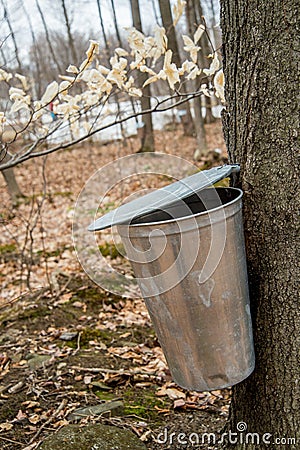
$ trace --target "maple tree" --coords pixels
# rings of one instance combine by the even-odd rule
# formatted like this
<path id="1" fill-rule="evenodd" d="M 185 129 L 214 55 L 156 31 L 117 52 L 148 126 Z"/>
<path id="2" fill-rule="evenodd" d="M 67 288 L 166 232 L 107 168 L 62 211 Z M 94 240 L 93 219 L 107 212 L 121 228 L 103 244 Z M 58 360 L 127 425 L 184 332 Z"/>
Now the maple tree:
<path id="1" fill-rule="evenodd" d="M 243 382 L 234 387 L 230 423 L 231 430 L 236 431 L 239 422 L 246 423 L 247 431 L 261 434 L 268 433 L 274 443 L 277 438 L 278 449 L 285 448 L 289 438 L 292 449 L 296 448 L 299 428 L 299 347 L 299 306 L 298 302 L 299 292 L 297 282 L 299 275 L 298 247 L 295 242 L 299 240 L 299 165 L 297 159 L 299 144 L 296 130 L 299 123 L 299 103 L 297 103 L 299 70 L 296 63 L 298 39 L 296 19 L 299 14 L 299 4 L 294 0 L 286 1 L 283 8 L 281 1 L 262 2 L 254 8 L 245 0 L 222 0 L 222 26 L 224 42 L 224 66 L 227 106 L 223 116 L 226 142 L 231 162 L 238 161 L 242 170 L 238 184 L 244 191 L 244 220 L 249 280 L 256 358 L 256 368 L 252 375 Z M 256 442 L 232 444 L 233 448 L 251 450 L 257 448 Z M 261 442 L 259 448 L 269 448 L 268 442 Z"/>

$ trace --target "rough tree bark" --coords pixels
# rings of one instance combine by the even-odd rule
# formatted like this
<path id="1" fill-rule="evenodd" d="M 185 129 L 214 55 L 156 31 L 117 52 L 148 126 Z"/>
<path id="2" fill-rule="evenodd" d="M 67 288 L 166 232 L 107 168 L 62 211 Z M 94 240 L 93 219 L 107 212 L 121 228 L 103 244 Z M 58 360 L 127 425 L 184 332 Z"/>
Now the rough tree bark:
<path id="1" fill-rule="evenodd" d="M 256 356 L 256 369 L 249 378 L 234 388 L 229 428 L 236 433 L 238 422 L 246 422 L 248 432 L 271 433 L 270 443 L 279 438 L 298 438 L 298 442 L 287 447 L 299 450 L 300 411 L 299 398 L 299 330 L 300 320 L 298 299 L 299 295 L 299 265 L 298 261 L 299 243 L 299 225 L 297 213 L 300 206 L 299 166 L 297 159 L 297 146 L 299 150 L 299 72 L 297 68 L 299 45 L 297 38 L 297 19 L 299 15 L 299 2 L 295 0 L 272 0 L 252 3 L 245 0 L 221 0 L 222 18 L 224 65 L 226 84 L 227 107 L 224 116 L 224 131 L 231 162 L 241 163 L 240 185 L 244 191 L 244 218 Z M 260 441 L 260 445 L 252 444 L 235 444 L 232 448 L 248 450 L 273 447 Z M 275 449 L 287 448 L 283 440 Z"/>

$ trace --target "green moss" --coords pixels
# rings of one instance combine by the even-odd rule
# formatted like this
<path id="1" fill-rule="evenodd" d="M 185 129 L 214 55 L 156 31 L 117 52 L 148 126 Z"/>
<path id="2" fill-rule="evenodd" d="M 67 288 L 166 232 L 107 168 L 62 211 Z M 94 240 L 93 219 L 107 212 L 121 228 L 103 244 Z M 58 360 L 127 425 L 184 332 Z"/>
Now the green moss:
<path id="1" fill-rule="evenodd" d="M 73 340 L 71 341 L 66 341 L 62 343 L 60 343 L 59 342 L 58 347 L 63 348 L 65 346 L 69 347 L 73 349 L 76 349 L 77 347 L 77 341 Z"/>
<path id="2" fill-rule="evenodd" d="M 88 210 L 84 213 L 87 215 L 92 217 L 96 217 L 95 216 L 98 212 L 98 208 L 93 208 Z"/>
<path id="3" fill-rule="evenodd" d="M 20 406 L 24 401 L 28 400 L 27 394 L 23 391 L 9 396 L 9 400 L 5 401 L 5 406 L 1 406 L 0 411 L 0 423 L 7 421 L 13 420 L 16 416 L 17 413 L 20 408 Z M 0 388 L 3 387 L 1 384 Z"/>
<path id="4" fill-rule="evenodd" d="M 47 307 L 44 307 L 40 306 L 36 308 L 30 308 L 23 311 L 18 315 L 18 320 L 21 320 L 34 319 L 47 316 L 51 314 L 51 313 Z"/>
<path id="5" fill-rule="evenodd" d="M 82 332 L 80 339 L 80 344 L 82 348 L 86 348 L 91 340 L 97 340 L 105 344 L 110 344 L 113 338 L 112 333 L 107 331 L 96 329 L 89 328 L 85 328 Z"/>
<path id="6" fill-rule="evenodd" d="M 110 401 L 114 399 L 116 397 L 114 393 L 99 391 L 98 389 L 96 392 L 95 390 L 95 395 L 100 399 L 104 401 Z"/>
<path id="7" fill-rule="evenodd" d="M 162 418 L 157 408 L 162 409 L 166 408 L 169 406 L 164 398 L 157 397 L 155 394 L 155 386 L 142 390 L 135 388 L 130 388 L 125 391 L 123 395 L 124 403 L 124 415 L 134 415 L 153 422 L 158 423 L 162 423 Z"/>
<path id="8" fill-rule="evenodd" d="M 84 349 L 89 348 L 89 341 L 97 341 L 109 346 L 113 343 L 114 346 L 135 346 L 139 344 L 144 344 L 150 348 L 155 345 L 156 336 L 154 331 L 152 328 L 140 326 L 136 326 L 125 330 L 131 333 L 127 338 L 120 338 L 124 333 L 124 327 L 121 327 L 114 331 L 101 330 L 97 329 L 90 328 L 86 328 L 81 331 L 80 342 L 80 348 Z M 68 341 L 64 341 L 62 345 L 66 345 L 72 348 L 77 348 L 77 338 L 72 339 L 74 340 Z"/>
<path id="9" fill-rule="evenodd" d="M 146 447 L 135 434 L 128 430 L 122 429 L 115 426 L 111 426 L 100 424 L 92 424 L 90 423 L 85 426 L 73 425 L 64 426 L 59 431 L 48 436 L 46 438 L 42 443 L 40 450 L 90 450 L 94 449 L 109 450 L 123 450 L 127 449 L 134 450 L 146 450 Z"/>
<path id="10" fill-rule="evenodd" d="M 65 303 L 68 309 L 72 303 L 78 301 L 86 303 L 87 307 L 92 310 L 96 309 L 98 311 L 103 303 L 107 304 L 111 304 L 113 305 L 124 299 L 119 295 L 114 295 L 98 287 L 89 287 L 79 290 L 77 290 L 68 303 Z M 125 292 L 125 287 L 124 290 Z"/>
<path id="11" fill-rule="evenodd" d="M 121 296 L 126 293 L 126 286 L 131 284 L 131 281 L 123 279 L 122 282 L 124 284 L 120 284 L 120 282 L 118 279 L 114 280 L 112 274 L 111 278 L 109 278 L 102 280 L 101 281 L 103 288 L 107 290 L 108 291 L 112 291 L 118 294 L 116 298 L 122 297 Z"/>
<path id="12" fill-rule="evenodd" d="M 66 305 L 69 308 L 71 304 L 78 301 L 86 303 L 88 307 L 89 306 L 93 308 L 94 306 L 96 307 L 100 306 L 107 297 L 106 296 L 99 288 L 88 287 L 88 288 L 83 289 L 77 291 Z"/>
<path id="13" fill-rule="evenodd" d="M 99 249 L 101 253 L 104 257 L 110 256 L 111 259 L 115 259 L 119 256 L 123 257 L 124 253 L 125 255 L 125 250 L 123 246 L 120 244 L 119 243 L 117 247 L 114 243 L 108 242 L 103 243 L 105 244 L 99 245 Z"/>
<path id="14" fill-rule="evenodd" d="M 144 344 L 151 348 L 152 347 L 154 346 L 154 341 L 156 340 L 156 336 L 154 331 L 152 328 L 143 326 L 136 325 L 133 327 L 134 328 L 127 330 L 131 332 L 131 336 L 127 338 L 130 339 L 130 343 L 133 345 L 140 344 Z M 124 343 L 124 345 L 128 345 L 128 341 L 127 343 Z"/>
<path id="15" fill-rule="evenodd" d="M 16 245 L 13 243 L 8 244 L 0 245 L 0 261 L 4 263 L 11 261 L 17 260 L 20 257 L 19 252 Z M 17 277 L 14 282 L 15 284 L 17 280 L 18 284 L 19 283 L 19 279 Z"/>
<path id="16" fill-rule="evenodd" d="M 81 300 L 90 301 L 95 301 L 99 302 L 100 301 L 98 300 L 103 298 L 103 293 L 99 288 L 95 287 L 87 287 L 87 288 L 80 290 L 77 291 L 75 295 L 71 298 L 71 304 L 75 301 Z"/>
<path id="17" fill-rule="evenodd" d="M 71 247 L 65 246 L 66 247 L 58 248 L 57 249 L 52 251 L 39 250 L 35 253 L 39 256 L 50 257 L 56 257 L 61 256 L 64 251 L 68 249 L 71 249 Z"/>
<path id="18" fill-rule="evenodd" d="M 56 191 L 58 192 L 51 193 L 48 195 L 57 196 L 66 197 L 68 198 L 72 196 L 74 194 L 70 191 Z"/>
<path id="19" fill-rule="evenodd" d="M 108 212 L 112 211 L 116 207 L 114 202 L 107 202 L 104 206 L 100 208 L 102 214 L 106 214 Z"/>
<path id="20" fill-rule="evenodd" d="M 16 244 L 12 243 L 8 244 L 0 245 L 0 254 L 4 255 L 6 254 L 15 252 L 17 249 Z"/>
<path id="21" fill-rule="evenodd" d="M 80 348 L 85 349 L 89 348 L 89 341 L 98 341 L 107 345 L 111 343 L 114 338 L 113 334 L 103 330 L 88 328 L 86 328 L 81 331 L 80 340 Z M 57 340 L 56 344 L 60 347 L 67 346 L 74 349 L 78 347 L 78 337 L 75 337 L 71 340 L 65 341 Z"/>

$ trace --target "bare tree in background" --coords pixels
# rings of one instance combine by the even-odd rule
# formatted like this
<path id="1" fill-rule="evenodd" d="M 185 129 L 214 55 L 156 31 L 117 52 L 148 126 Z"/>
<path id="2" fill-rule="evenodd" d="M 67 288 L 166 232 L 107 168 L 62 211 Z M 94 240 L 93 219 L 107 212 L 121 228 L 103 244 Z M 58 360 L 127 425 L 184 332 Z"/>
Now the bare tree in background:
<path id="1" fill-rule="evenodd" d="M 181 62 L 177 40 L 176 35 L 175 28 L 173 24 L 173 20 L 170 2 L 170 0 L 159 0 L 159 4 L 162 21 L 168 37 L 169 46 L 173 53 L 173 60 L 177 67 L 181 67 Z M 184 134 L 187 136 L 193 136 L 195 132 L 194 124 L 190 109 L 189 103 L 184 104 L 179 109 L 184 113 L 182 117 L 182 121 L 184 129 Z M 186 89 L 184 85 L 182 85 L 181 89 L 184 94 L 186 93 Z"/>
<path id="2" fill-rule="evenodd" d="M 10 17 L 5 0 L 1 0 L 1 2 L 3 9 L 4 19 L 8 26 L 11 38 L 12 38 L 14 48 L 15 56 L 17 62 L 17 66 L 20 73 L 22 70 L 22 66 L 21 61 L 19 56 L 19 52 L 17 44 L 14 30 L 11 22 Z"/>
<path id="3" fill-rule="evenodd" d="M 7 66 L 7 59 L 2 47 L 2 43 L 1 41 L 0 50 L 4 65 Z"/>
<path id="4" fill-rule="evenodd" d="M 199 53 L 201 67 L 205 68 L 209 66 L 210 61 L 206 58 L 208 54 L 212 53 L 212 47 L 211 42 L 209 42 L 208 31 L 203 34 L 200 40 L 201 50 Z M 187 0 L 192 3 L 194 14 L 194 19 L 196 24 L 200 24 L 204 20 L 203 11 L 201 0 Z M 205 118 L 205 123 L 212 123 L 216 120 L 212 112 L 212 97 L 204 97 L 206 111 Z M 204 82 L 206 82 L 209 87 L 209 82 L 207 78 Z M 212 13 L 214 15 L 214 9 Z M 213 4 L 213 0 L 211 3 Z"/>
<path id="5" fill-rule="evenodd" d="M 39 0 L 35 0 L 36 5 L 43 24 L 46 40 L 49 47 L 50 52 L 52 57 L 52 59 L 56 65 L 57 69 L 58 69 L 59 73 L 62 73 L 62 68 L 59 63 L 55 52 L 53 48 L 52 42 L 47 25 L 45 19 L 45 18 L 39 3 Z"/>
<path id="6" fill-rule="evenodd" d="M 38 45 L 38 43 L 35 34 L 33 25 L 29 14 L 25 6 L 25 2 L 23 0 L 22 2 L 22 8 L 29 26 L 29 28 L 32 40 L 32 46 L 33 54 L 34 58 L 32 62 L 34 62 L 36 68 L 35 73 L 33 78 L 34 82 L 35 90 L 37 96 L 40 97 L 42 92 L 41 86 L 41 82 L 42 74 L 40 66 L 40 59 L 37 51 Z"/>
<path id="7" fill-rule="evenodd" d="M 23 194 L 16 179 L 15 174 L 13 168 L 8 168 L 8 169 L 1 171 L 7 186 L 7 190 L 11 198 L 12 204 L 15 205 L 20 197 L 23 197 Z M 6 153 L 4 157 L 0 160 L 0 163 L 4 163 L 10 160 L 10 155 Z"/>
<path id="8" fill-rule="evenodd" d="M 37 35 L 31 30 L 35 41 L 30 53 L 31 58 L 38 59 L 41 78 L 39 87 L 35 92 L 42 92 L 41 98 L 37 96 L 28 80 L 10 73 L 2 72 L 2 82 L 5 73 L 12 81 L 1 86 L 7 88 L 6 99 L 7 105 L 0 114 L 2 129 L 16 130 L 15 137 L 2 143 L 1 152 L 2 157 L 8 155 L 10 159 L 0 162 L 1 169 L 5 170 L 29 159 L 45 155 L 78 143 L 109 127 L 117 125 L 121 126 L 130 118 L 135 119 L 145 111 L 156 112 L 182 108 L 186 109 L 187 102 L 203 94 L 203 90 L 183 94 L 180 90 L 185 85 L 188 78 L 184 75 L 191 67 L 182 70 L 171 11 L 169 2 L 164 18 L 165 27 L 173 37 L 168 41 L 174 40 L 176 49 L 172 49 L 176 59 L 174 65 L 166 55 L 172 56 L 171 48 L 165 53 L 165 29 L 157 30 L 162 36 L 162 40 L 152 40 L 155 51 L 159 53 L 159 59 L 154 59 L 154 52 L 150 57 L 146 42 L 151 42 L 152 36 L 142 36 L 143 49 L 128 42 L 126 47 L 131 49 L 128 55 L 121 48 L 115 52 L 113 46 L 109 63 L 105 68 L 99 53 L 99 43 L 92 41 L 86 46 L 84 37 L 77 32 L 71 34 L 78 56 L 80 52 L 80 45 L 84 45 L 82 64 L 78 67 L 74 63 L 68 39 L 61 32 L 48 30 L 39 0 L 35 0 L 44 29 L 44 34 Z M 149 101 L 149 95 L 141 89 L 137 82 L 140 76 L 144 77 L 146 72 L 150 84 L 158 80 L 165 92 L 171 91 L 171 96 L 156 97 L 152 105 Z M 116 94 L 123 100 L 139 101 L 144 95 L 148 101 L 147 106 L 140 112 L 119 109 L 117 115 L 114 111 Z M 122 44 L 117 18 L 115 3 L 111 0 L 118 45 L 126 49 Z M 30 139 L 16 147 L 16 152 L 8 153 L 9 149 L 19 137 L 30 134 Z M 104 40 L 109 44 L 101 12 L 101 2 L 98 9 Z M 134 67 L 134 63 L 141 55 L 146 65 Z M 57 70 L 58 67 L 67 67 L 72 63 L 68 74 Z M 135 25 L 141 29 L 140 18 L 135 15 Z M 134 0 L 132 4 L 134 16 L 137 10 Z M 70 30 L 70 11 L 66 11 Z M 56 109 L 50 116 L 50 105 Z M 143 148 L 149 150 L 149 144 L 145 142 Z M 29 62 L 30 69 L 37 66 Z M 129 29 L 128 36 L 136 31 Z M 61 13 L 61 2 L 57 5 Z M 184 125 L 192 125 L 191 120 Z M 65 8 L 70 4 L 65 1 Z M 53 55 L 55 55 L 55 62 L 53 65 Z M 175 74 L 176 82 L 171 74 Z M 123 56 L 118 55 L 119 51 Z"/>
<path id="9" fill-rule="evenodd" d="M 157 10 L 156 6 L 156 2 L 155 0 L 151 0 L 153 12 L 156 22 L 157 25 L 160 26 L 161 26 L 161 18 L 160 18 L 158 13 Z"/>
<path id="10" fill-rule="evenodd" d="M 64 72 L 65 71 L 58 73 L 56 65 L 53 65 L 52 57 L 45 33 L 41 32 L 35 36 L 35 40 L 30 45 L 28 54 L 29 60 L 29 73 L 34 82 L 35 92 L 39 99 L 48 84 Z M 72 62 L 70 48 L 64 32 L 62 31 L 55 31 L 53 30 L 47 34 L 51 39 L 51 46 L 56 55 L 56 59 L 59 65 L 65 69 Z M 88 44 L 88 39 L 85 35 L 77 31 L 73 33 L 73 38 L 77 53 L 81 58 L 84 54 Z"/>
<path id="11" fill-rule="evenodd" d="M 118 42 L 118 45 L 121 46 L 121 37 L 120 35 L 118 23 L 116 15 L 115 5 L 114 0 L 111 0 L 111 4 L 113 16 L 113 18 L 116 34 Z"/>
<path id="12" fill-rule="evenodd" d="M 143 115 L 143 123 L 144 125 L 141 129 L 142 133 L 141 138 L 141 145 L 140 152 L 152 152 L 155 150 L 154 141 L 153 127 L 152 120 L 152 115 L 150 113 Z M 139 0 L 130 0 L 133 21 L 133 25 L 137 30 L 142 32 L 141 15 L 140 16 Z M 141 99 L 141 107 L 142 111 L 151 111 L 151 92 L 150 85 L 147 85 L 144 89 L 144 94 Z M 138 78 L 139 85 L 142 87 L 147 78 L 147 73 L 141 73 Z"/>
<path id="13" fill-rule="evenodd" d="M 195 98 L 193 101 L 195 120 L 195 124 L 197 143 L 197 147 L 194 153 L 194 159 L 198 160 L 207 153 L 207 146 L 205 130 L 204 125 L 204 119 L 202 113 L 202 103 L 201 98 Z M 198 23 L 197 22 L 195 7 L 195 0 L 187 0 L 186 5 L 186 16 L 190 35 L 193 35 L 197 28 Z M 195 79 L 192 84 L 195 91 L 197 90 L 197 82 Z M 199 53 L 197 58 L 200 59 Z"/>
<path id="14" fill-rule="evenodd" d="M 68 12 L 66 7 L 66 3 L 65 0 L 61 0 L 61 5 L 63 10 L 64 22 L 65 22 L 68 39 L 68 41 L 70 49 L 73 62 L 73 64 L 78 64 L 79 59 L 78 58 L 75 45 L 74 38 L 71 31 L 71 24 Z"/>
<path id="15" fill-rule="evenodd" d="M 15 174 L 13 168 L 9 168 L 2 171 L 2 174 L 6 183 L 8 192 L 11 198 L 13 204 L 15 204 L 18 198 L 23 196 L 22 192 L 16 179 Z M 13 43 L 17 65 L 18 70 L 21 74 L 22 70 L 22 65 L 19 56 L 19 52 L 16 40 L 14 31 L 6 4 L 5 0 L 1 0 L 2 8 L 3 6 L 3 11 L 4 19 L 8 26 Z M 3 157 L 1 158 L 0 163 L 4 163 L 9 161 L 10 157 L 8 153 L 5 153 Z M 1 50 L 3 58 L 5 63 L 7 63 L 7 61 L 1 45 Z"/>
<path id="16" fill-rule="evenodd" d="M 118 48 L 123 46 L 121 36 L 117 19 L 114 0 L 111 0 L 110 3 L 111 3 L 112 11 L 114 26 L 116 34 L 117 44 Z M 122 112 L 120 104 L 120 96 L 116 93 L 115 98 L 117 106 L 118 114 L 119 117 L 122 117 Z M 125 135 L 124 127 L 123 122 L 122 123 L 121 121 L 120 126 L 122 137 L 126 136 Z M 131 97 L 130 100 L 132 107 L 132 108 L 135 113 L 134 101 Z M 126 140 L 125 142 L 124 140 L 125 144 L 126 146 Z M 108 49 L 109 51 L 109 46 Z"/>
<path id="17" fill-rule="evenodd" d="M 110 62 L 109 61 L 109 56 L 110 52 L 109 43 L 107 38 L 107 34 L 105 29 L 103 17 L 102 13 L 101 4 L 100 0 L 97 0 L 97 4 L 98 12 L 100 23 L 102 34 L 105 46 L 105 55 L 106 63 Z"/>

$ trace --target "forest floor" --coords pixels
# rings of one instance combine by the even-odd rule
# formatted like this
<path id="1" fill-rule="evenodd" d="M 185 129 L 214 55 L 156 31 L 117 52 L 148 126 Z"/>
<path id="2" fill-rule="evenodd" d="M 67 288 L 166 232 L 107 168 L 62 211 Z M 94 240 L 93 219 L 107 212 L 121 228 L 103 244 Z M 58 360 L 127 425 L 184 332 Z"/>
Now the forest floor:
<path id="1" fill-rule="evenodd" d="M 75 202 L 86 181 L 95 171 L 111 161 L 136 152 L 139 144 L 137 138 L 127 138 L 127 144 L 116 142 L 101 146 L 95 142 L 51 155 L 45 160 L 32 160 L 14 170 L 25 197 L 12 207 L 2 178 L 0 188 L 2 203 L 0 213 L 2 229 L 0 239 L 0 281 L 2 285 L 0 307 L 0 449 L 37 449 L 45 438 L 70 423 L 85 425 L 98 422 L 132 430 L 144 443 L 149 450 L 180 449 L 218 449 L 218 443 L 201 442 L 203 433 L 215 433 L 217 441 L 226 421 L 230 400 L 230 389 L 207 392 L 190 392 L 173 383 L 142 298 L 129 298 L 106 291 L 91 281 L 78 262 L 73 246 L 71 233 Z M 183 137 L 181 129 L 156 132 L 156 151 L 182 157 L 193 164 L 195 139 Z M 206 126 L 209 156 L 196 164 L 200 168 L 221 164 L 226 157 L 220 121 Z M 112 266 L 122 271 L 130 270 L 128 263 L 112 244 L 104 241 L 99 244 L 102 253 Z M 145 187 L 141 181 L 133 178 L 126 183 L 126 194 Z M 157 187 L 164 183 L 159 176 L 151 175 L 146 187 Z M 190 440 L 188 444 L 183 444 L 181 432 Z M 113 205 L 118 202 L 112 193 Z M 221 154 L 213 151 L 221 148 Z"/>

